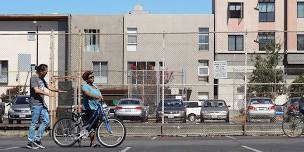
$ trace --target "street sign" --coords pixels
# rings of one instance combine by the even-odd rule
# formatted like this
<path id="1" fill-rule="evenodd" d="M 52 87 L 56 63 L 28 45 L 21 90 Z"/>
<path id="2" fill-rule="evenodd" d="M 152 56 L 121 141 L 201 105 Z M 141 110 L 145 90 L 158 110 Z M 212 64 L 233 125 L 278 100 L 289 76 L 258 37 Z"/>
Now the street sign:
<path id="1" fill-rule="evenodd" d="M 217 79 L 226 79 L 227 77 L 227 61 L 214 61 L 214 78 Z"/>

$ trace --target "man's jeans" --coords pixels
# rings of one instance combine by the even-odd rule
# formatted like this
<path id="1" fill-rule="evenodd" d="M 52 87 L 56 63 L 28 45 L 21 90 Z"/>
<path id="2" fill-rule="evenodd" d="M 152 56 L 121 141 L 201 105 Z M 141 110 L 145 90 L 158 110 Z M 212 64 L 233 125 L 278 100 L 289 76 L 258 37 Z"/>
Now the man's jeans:
<path id="1" fill-rule="evenodd" d="M 43 106 L 32 106 L 31 109 L 31 114 L 32 118 L 30 128 L 29 127 L 28 140 L 31 141 L 41 141 L 41 139 L 45 131 L 45 128 L 48 126 L 49 122 L 49 114 L 47 108 L 46 108 Z M 38 124 L 39 118 L 41 123 L 38 130 L 37 135 L 36 132 L 36 125 Z"/>

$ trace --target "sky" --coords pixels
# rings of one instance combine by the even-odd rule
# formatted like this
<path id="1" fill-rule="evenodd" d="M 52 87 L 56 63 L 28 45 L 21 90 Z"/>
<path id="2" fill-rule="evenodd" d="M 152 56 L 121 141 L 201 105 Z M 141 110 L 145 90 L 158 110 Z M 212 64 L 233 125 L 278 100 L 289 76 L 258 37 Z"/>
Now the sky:
<path id="1" fill-rule="evenodd" d="M 145 10 L 150 13 L 157 14 L 211 14 L 212 10 L 212 0 L 1 0 L 0 10 L 0 14 L 50 14 L 54 13 L 63 14 L 103 14 L 112 15 L 125 14 L 133 10 L 133 7 L 137 4 L 141 4 Z"/>

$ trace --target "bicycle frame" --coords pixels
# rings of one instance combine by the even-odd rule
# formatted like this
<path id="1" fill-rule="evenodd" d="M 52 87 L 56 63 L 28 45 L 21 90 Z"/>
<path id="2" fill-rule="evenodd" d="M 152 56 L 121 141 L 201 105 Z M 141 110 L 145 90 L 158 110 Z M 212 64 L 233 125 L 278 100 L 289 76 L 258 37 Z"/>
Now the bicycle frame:
<path id="1" fill-rule="evenodd" d="M 85 126 L 89 125 L 87 129 L 87 130 L 91 130 L 93 126 L 96 122 L 97 121 L 101 121 L 97 124 L 100 125 L 101 122 L 105 122 L 105 124 L 106 128 L 109 133 L 112 133 L 112 128 L 111 130 L 110 124 L 108 120 L 107 114 L 105 112 L 103 107 L 99 104 L 98 103 L 98 107 L 97 109 L 94 113 L 93 116 L 82 126 Z"/>

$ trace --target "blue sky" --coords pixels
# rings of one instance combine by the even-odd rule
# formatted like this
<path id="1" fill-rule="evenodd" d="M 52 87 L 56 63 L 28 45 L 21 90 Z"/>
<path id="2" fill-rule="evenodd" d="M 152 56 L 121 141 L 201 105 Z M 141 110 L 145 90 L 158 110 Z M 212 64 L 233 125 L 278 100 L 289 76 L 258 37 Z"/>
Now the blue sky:
<path id="1" fill-rule="evenodd" d="M 69 14 L 69 13 L 76 14 L 125 14 L 129 11 L 133 10 L 134 5 L 139 4 L 143 5 L 145 10 L 155 14 L 210 14 L 212 9 L 212 0 L 1 0 L 0 11 L 1 14 L 48 14 L 52 13 Z"/>

